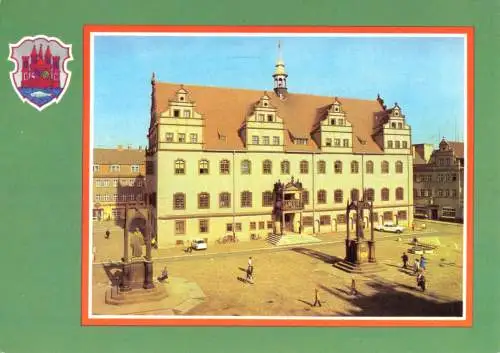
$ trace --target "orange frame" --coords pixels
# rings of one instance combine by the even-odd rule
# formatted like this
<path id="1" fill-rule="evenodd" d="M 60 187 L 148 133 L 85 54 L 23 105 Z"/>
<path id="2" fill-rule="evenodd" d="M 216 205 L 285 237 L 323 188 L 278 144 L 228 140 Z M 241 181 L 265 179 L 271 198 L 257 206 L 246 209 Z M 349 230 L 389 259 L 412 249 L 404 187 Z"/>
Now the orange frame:
<path id="1" fill-rule="evenodd" d="M 473 237 L 474 133 L 474 27 L 379 27 L 361 26 L 343 27 L 321 26 L 174 26 L 152 25 L 85 25 L 83 29 L 83 94 L 82 199 L 82 233 L 81 324 L 94 326 L 257 326 L 308 327 L 325 327 L 329 326 L 360 327 L 472 327 L 473 306 Z M 88 317 L 89 299 L 89 228 L 90 154 L 90 84 L 90 46 L 92 32 L 108 33 L 127 32 L 141 32 L 145 34 L 153 32 L 166 32 L 191 33 L 195 32 L 218 33 L 291 33 L 388 34 L 460 34 L 465 36 L 467 45 L 467 87 L 467 109 L 466 113 L 467 125 L 467 171 L 468 185 L 466 185 L 467 205 L 466 215 L 467 219 L 466 238 L 467 249 L 466 260 L 466 291 L 464 319 L 445 320 L 379 319 L 358 320 L 333 318 L 328 320 L 306 319 L 232 319 L 207 317 L 202 319 L 185 317 L 179 318 L 140 319 L 116 318 L 92 318 Z"/>

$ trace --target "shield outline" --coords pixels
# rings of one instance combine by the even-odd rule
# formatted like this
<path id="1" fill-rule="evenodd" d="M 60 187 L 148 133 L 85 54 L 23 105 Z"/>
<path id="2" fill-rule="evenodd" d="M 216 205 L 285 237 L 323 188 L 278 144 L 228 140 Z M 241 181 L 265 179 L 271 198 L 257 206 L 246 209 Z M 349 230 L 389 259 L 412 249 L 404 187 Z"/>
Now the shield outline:
<path id="1" fill-rule="evenodd" d="M 9 52 L 8 61 L 14 62 L 14 69 L 9 74 L 11 83 L 16 93 L 23 103 L 27 103 L 39 111 L 41 111 L 50 106 L 54 103 L 58 103 L 63 97 L 69 85 L 72 73 L 68 68 L 68 62 L 74 60 L 72 53 L 72 44 L 66 44 L 57 37 L 51 37 L 44 35 L 36 35 L 34 36 L 27 36 L 23 37 L 15 44 L 9 44 Z M 19 62 L 13 57 L 14 49 L 19 47 L 24 42 L 29 40 L 34 41 L 38 39 L 44 39 L 49 42 L 54 41 L 58 43 L 62 47 L 68 49 L 68 56 L 62 62 L 62 69 L 67 75 L 66 81 L 62 90 L 58 97 L 51 100 L 42 106 L 39 106 L 35 104 L 21 94 L 16 84 L 14 76 L 19 71 Z"/>

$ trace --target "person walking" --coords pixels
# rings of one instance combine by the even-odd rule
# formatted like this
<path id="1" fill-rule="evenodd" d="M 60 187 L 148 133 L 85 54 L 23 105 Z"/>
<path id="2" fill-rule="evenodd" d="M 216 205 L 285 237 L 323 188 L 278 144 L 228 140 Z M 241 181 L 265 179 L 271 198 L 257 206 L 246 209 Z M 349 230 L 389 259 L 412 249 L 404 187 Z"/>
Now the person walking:
<path id="1" fill-rule="evenodd" d="M 423 271 L 427 270 L 426 269 L 426 260 L 424 256 L 422 255 L 421 254 L 420 263 L 420 269 Z"/>
<path id="2" fill-rule="evenodd" d="M 321 304 L 319 293 L 319 291 L 316 287 L 315 290 L 315 300 L 313 304 L 313 307 L 319 306 L 319 307 L 323 306 Z"/>
<path id="3" fill-rule="evenodd" d="M 424 292 L 426 288 L 426 281 L 425 277 L 423 273 L 419 273 L 419 275 L 417 277 L 417 287 L 420 287 L 422 290 Z"/>
<path id="4" fill-rule="evenodd" d="M 110 238 L 110 234 L 111 234 L 108 228 L 105 233 L 105 239 L 109 239 Z"/>
<path id="5" fill-rule="evenodd" d="M 403 268 L 406 269 L 407 269 L 408 259 L 408 257 L 406 253 L 404 251 L 403 254 L 401 258 L 402 258 L 403 264 Z"/>
<path id="6" fill-rule="evenodd" d="M 414 264 L 414 273 L 417 274 L 419 273 L 420 269 L 420 263 L 418 259 L 416 258 L 415 257 Z"/>
<path id="7" fill-rule="evenodd" d="M 358 292 L 356 288 L 356 280 L 354 276 L 352 276 L 351 283 L 351 288 L 350 295 L 357 295 L 358 293 Z"/>
<path id="8" fill-rule="evenodd" d="M 253 283 L 254 282 L 253 279 L 253 266 L 248 266 L 246 273 L 246 279 L 249 283 Z"/>
<path id="9" fill-rule="evenodd" d="M 251 255 L 248 260 L 248 267 L 252 266 L 253 262 Z"/>

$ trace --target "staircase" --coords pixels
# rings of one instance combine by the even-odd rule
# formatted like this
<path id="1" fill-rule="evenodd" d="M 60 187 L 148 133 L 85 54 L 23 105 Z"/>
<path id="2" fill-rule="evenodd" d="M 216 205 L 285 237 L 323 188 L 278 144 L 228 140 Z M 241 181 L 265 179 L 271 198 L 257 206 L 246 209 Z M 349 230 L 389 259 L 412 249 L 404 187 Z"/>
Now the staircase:
<path id="1" fill-rule="evenodd" d="M 272 245 L 277 246 L 290 245 L 310 243 L 317 243 L 322 241 L 315 237 L 310 235 L 288 234 L 285 233 L 284 235 L 276 234 L 269 234 L 267 238 L 267 242 Z"/>
<path id="2" fill-rule="evenodd" d="M 359 264 L 355 264 L 345 260 L 343 260 L 333 264 L 334 267 L 343 271 L 354 274 L 359 274 L 363 275 L 372 274 L 384 271 L 388 268 L 382 264 L 378 263 L 368 263 L 370 262 Z"/>

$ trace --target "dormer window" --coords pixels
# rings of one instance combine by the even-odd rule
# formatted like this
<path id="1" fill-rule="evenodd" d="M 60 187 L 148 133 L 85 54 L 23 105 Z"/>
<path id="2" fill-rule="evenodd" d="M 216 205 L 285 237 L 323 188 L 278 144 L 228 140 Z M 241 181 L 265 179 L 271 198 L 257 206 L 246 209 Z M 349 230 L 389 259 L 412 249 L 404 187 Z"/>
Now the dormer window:
<path id="1" fill-rule="evenodd" d="M 258 114 L 258 121 L 259 121 L 263 122 L 264 120 L 264 114 Z"/>
<path id="2" fill-rule="evenodd" d="M 331 125 L 335 125 L 336 124 L 336 120 L 335 119 L 331 119 Z"/>
<path id="3" fill-rule="evenodd" d="M 337 106 L 334 107 L 334 112 L 339 112 L 339 107 Z"/>
<path id="4" fill-rule="evenodd" d="M 266 103 L 265 101 L 263 104 L 264 107 L 267 107 L 268 105 L 267 101 Z"/>
<path id="5" fill-rule="evenodd" d="M 268 115 L 267 116 L 267 121 L 269 122 L 273 122 L 273 116 L 274 115 L 270 114 Z"/>
<path id="6" fill-rule="evenodd" d="M 175 109 L 173 112 L 174 117 L 180 117 L 180 110 Z"/>
<path id="7" fill-rule="evenodd" d="M 344 119 L 338 119 L 337 123 L 338 123 L 339 126 L 343 126 L 344 124 Z"/>
<path id="8" fill-rule="evenodd" d="M 189 118 L 190 116 L 190 111 L 188 110 L 184 110 L 184 116 L 185 118 Z"/>
<path id="9" fill-rule="evenodd" d="M 403 128 L 403 124 L 402 123 L 398 123 L 398 128 L 401 129 Z"/>
<path id="10" fill-rule="evenodd" d="M 397 124 L 394 122 L 392 122 L 391 125 L 392 128 L 397 128 Z"/>
<path id="11" fill-rule="evenodd" d="M 394 116 L 399 116 L 399 110 L 395 110 L 394 112 Z"/>
<path id="12" fill-rule="evenodd" d="M 295 140 L 294 138 L 294 143 L 297 144 L 303 145 L 307 145 L 307 139 L 305 138 L 296 138 Z"/>
<path id="13" fill-rule="evenodd" d="M 180 96 L 179 99 L 180 101 L 184 101 L 185 97 L 184 96 Z"/>

